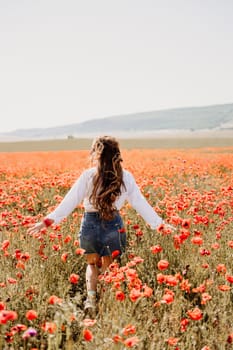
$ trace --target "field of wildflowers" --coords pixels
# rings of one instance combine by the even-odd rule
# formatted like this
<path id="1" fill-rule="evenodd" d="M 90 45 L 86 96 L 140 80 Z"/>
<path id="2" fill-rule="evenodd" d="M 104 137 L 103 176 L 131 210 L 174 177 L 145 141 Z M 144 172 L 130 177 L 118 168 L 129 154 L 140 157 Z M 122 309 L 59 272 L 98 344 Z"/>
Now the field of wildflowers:
<path id="1" fill-rule="evenodd" d="M 83 302 L 85 298 L 85 260 L 77 238 L 77 234 L 83 210 L 81 205 L 65 220 L 59 225 L 55 225 L 33 236 L 27 235 L 27 228 L 55 207 L 82 171 L 88 166 L 88 151 L 37 152 L 25 153 L 0 153 L 0 258 L 1 262 L 0 281 L 0 350 L 29 350 L 86 349 L 91 350 L 124 349 L 159 350 L 164 349 L 179 350 L 209 350 L 233 348 L 233 198 L 233 148 L 207 148 L 183 150 L 123 150 L 124 167 L 133 173 L 144 195 L 159 214 L 176 228 L 175 232 L 166 231 L 162 225 L 157 231 L 152 231 L 127 203 L 121 211 L 128 237 L 128 247 L 120 262 L 114 254 L 112 263 L 108 272 L 99 276 L 99 289 L 98 312 L 94 317 L 83 314 Z"/>

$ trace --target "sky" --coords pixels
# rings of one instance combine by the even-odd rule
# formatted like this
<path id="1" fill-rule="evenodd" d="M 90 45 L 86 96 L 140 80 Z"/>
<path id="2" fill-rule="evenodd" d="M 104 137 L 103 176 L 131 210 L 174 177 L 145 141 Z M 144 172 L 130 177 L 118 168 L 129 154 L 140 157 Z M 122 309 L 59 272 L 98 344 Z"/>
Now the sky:
<path id="1" fill-rule="evenodd" d="M 125 114 L 173 108 L 233 103 L 233 0 L 227 0 L 33 0 L 0 0 L 0 133 L 17 129 L 44 128 L 82 122 L 88 120 Z"/>

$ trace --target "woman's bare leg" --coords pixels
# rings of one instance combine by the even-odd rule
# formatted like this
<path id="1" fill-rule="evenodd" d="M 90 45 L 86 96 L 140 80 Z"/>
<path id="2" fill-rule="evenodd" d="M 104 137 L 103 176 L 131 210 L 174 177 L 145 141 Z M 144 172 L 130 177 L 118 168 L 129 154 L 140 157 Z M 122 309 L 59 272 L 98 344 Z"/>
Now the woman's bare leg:
<path id="1" fill-rule="evenodd" d="M 86 276 L 87 298 L 85 302 L 85 310 L 90 310 L 95 311 L 96 305 L 96 294 L 97 288 L 98 276 L 100 272 L 99 268 L 101 264 L 101 272 L 104 273 L 112 262 L 112 257 L 110 256 L 105 256 L 100 258 L 99 254 L 93 253 L 95 254 L 87 254 L 86 257 L 87 261 Z"/>
<path id="2" fill-rule="evenodd" d="M 102 260 L 101 271 L 103 273 L 104 273 L 112 262 L 113 260 L 112 261 L 112 256 L 104 256 L 100 259 Z"/>
<path id="3" fill-rule="evenodd" d="M 100 261 L 100 257 L 98 254 L 94 253 L 92 254 L 88 254 L 86 255 L 87 263 L 88 264 L 86 270 L 86 282 L 87 292 L 90 291 L 96 291 L 99 272 L 98 265 Z"/>

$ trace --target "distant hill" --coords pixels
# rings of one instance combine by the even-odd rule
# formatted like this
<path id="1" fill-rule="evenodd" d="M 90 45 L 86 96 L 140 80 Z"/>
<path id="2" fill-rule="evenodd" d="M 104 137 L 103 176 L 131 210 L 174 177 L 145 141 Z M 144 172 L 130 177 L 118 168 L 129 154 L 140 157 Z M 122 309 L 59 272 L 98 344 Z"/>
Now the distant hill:
<path id="1" fill-rule="evenodd" d="M 195 107 L 179 108 L 146 112 L 122 115 L 90 120 L 85 122 L 49 128 L 25 129 L 19 129 L 12 132 L 0 134 L 1 138 L 40 139 L 83 137 L 99 134 L 111 134 L 124 135 L 150 133 L 161 131 L 175 131 L 180 130 L 193 132 L 203 130 L 226 130 L 233 129 L 233 103 L 231 104 L 214 105 L 201 107 Z"/>

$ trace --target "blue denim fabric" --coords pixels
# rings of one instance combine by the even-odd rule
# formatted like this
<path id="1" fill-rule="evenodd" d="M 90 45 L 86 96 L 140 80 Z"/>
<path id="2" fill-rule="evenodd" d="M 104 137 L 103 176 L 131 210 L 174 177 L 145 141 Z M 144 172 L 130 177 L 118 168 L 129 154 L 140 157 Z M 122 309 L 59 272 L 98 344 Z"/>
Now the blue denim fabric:
<path id="1" fill-rule="evenodd" d="M 80 247 L 85 250 L 85 254 L 97 253 L 101 256 L 107 256 L 111 255 L 113 251 L 118 250 L 120 251 L 120 253 L 124 252 L 126 244 L 126 236 L 125 232 L 119 232 L 124 227 L 122 219 L 119 213 L 117 212 L 113 220 L 108 221 L 101 219 L 97 212 L 85 212 L 82 219 L 79 233 Z"/>

